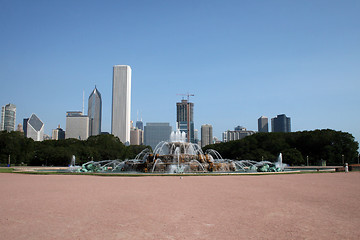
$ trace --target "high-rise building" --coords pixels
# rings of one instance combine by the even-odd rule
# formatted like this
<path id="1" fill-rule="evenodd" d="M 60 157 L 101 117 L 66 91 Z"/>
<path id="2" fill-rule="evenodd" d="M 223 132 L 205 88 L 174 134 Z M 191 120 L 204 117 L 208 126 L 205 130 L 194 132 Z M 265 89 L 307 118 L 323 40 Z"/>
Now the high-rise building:
<path id="1" fill-rule="evenodd" d="M 213 138 L 213 142 L 214 144 L 218 144 L 221 143 L 221 139 L 220 141 L 217 137 L 214 136 Z"/>
<path id="2" fill-rule="evenodd" d="M 96 86 L 92 92 L 89 97 L 88 102 L 88 115 L 90 123 L 89 124 L 90 129 L 89 130 L 89 134 L 90 136 L 99 135 L 101 132 L 101 127 L 102 107 L 102 102 L 101 95 Z"/>
<path id="3" fill-rule="evenodd" d="M 280 114 L 282 115 L 277 115 L 277 117 L 271 119 L 271 122 L 272 132 L 291 132 L 291 121 L 290 117 L 288 117 L 284 114 Z"/>
<path id="4" fill-rule="evenodd" d="M 11 131 L 15 131 L 16 117 L 16 106 L 13 104 L 10 103 L 2 107 L 1 117 L 0 130 L 3 131 L 5 130 L 9 132 Z"/>
<path id="5" fill-rule="evenodd" d="M 130 133 L 130 145 L 143 145 L 143 130 L 136 128 L 131 128 Z"/>
<path id="6" fill-rule="evenodd" d="M 212 125 L 208 124 L 206 124 L 201 126 L 201 147 L 203 147 L 205 146 L 213 143 L 213 132 Z"/>
<path id="7" fill-rule="evenodd" d="M 162 141 L 168 141 L 170 137 L 171 131 L 172 133 L 172 128 L 169 123 L 146 123 L 146 126 L 144 126 L 144 144 L 146 145 L 150 145 L 154 151 L 157 144 Z"/>
<path id="8" fill-rule="evenodd" d="M 20 122 L 17 126 L 17 130 L 16 131 L 23 133 L 23 126 Z"/>
<path id="9" fill-rule="evenodd" d="M 45 134 L 43 136 L 43 140 L 51 140 L 51 137 L 49 135 Z"/>
<path id="10" fill-rule="evenodd" d="M 65 139 L 65 132 L 62 128 L 61 129 L 59 124 L 58 128 L 52 130 L 52 139 L 55 140 Z"/>
<path id="11" fill-rule="evenodd" d="M 141 130 L 145 129 L 143 128 L 143 124 L 142 119 L 140 121 L 136 121 L 136 128 L 137 128 Z"/>
<path id="12" fill-rule="evenodd" d="M 258 132 L 268 132 L 268 118 L 264 116 L 261 116 L 258 120 Z"/>
<path id="13" fill-rule="evenodd" d="M 236 131 L 246 131 L 246 128 L 242 126 L 237 126 L 233 129 Z"/>
<path id="14" fill-rule="evenodd" d="M 229 130 L 225 131 L 222 135 L 223 139 L 223 142 L 233 141 L 235 140 L 239 140 L 244 138 L 247 136 L 251 136 L 249 135 L 255 134 L 255 131 L 251 131 L 246 129 L 246 128 L 241 126 L 237 126 L 234 131 Z"/>
<path id="15" fill-rule="evenodd" d="M 83 115 L 81 111 L 70 111 L 66 113 L 66 130 L 65 137 L 66 139 L 73 138 L 81 140 L 86 140 L 89 136 L 89 118 L 87 115 Z"/>
<path id="16" fill-rule="evenodd" d="M 29 119 L 28 118 L 27 124 L 27 128 L 26 126 L 27 131 L 26 133 L 26 137 L 31 138 L 35 141 L 43 141 L 44 137 L 44 125 L 42 121 L 34 114 L 33 113 Z"/>
<path id="17" fill-rule="evenodd" d="M 112 112 L 111 133 L 119 138 L 123 143 L 128 144 L 130 143 L 130 124 L 131 102 L 131 70 L 130 66 L 124 65 L 115 65 L 113 68 L 113 75 L 112 108 Z"/>
<path id="18" fill-rule="evenodd" d="M 193 143 L 195 142 L 194 133 L 194 120 L 193 116 L 194 114 L 193 112 L 194 104 L 190 102 L 187 101 L 189 100 L 183 100 L 180 102 L 176 103 L 177 109 L 177 127 L 181 132 L 185 132 L 187 136 L 187 141 Z"/>
<path id="19" fill-rule="evenodd" d="M 198 144 L 200 140 L 199 139 L 199 133 L 198 129 L 194 129 L 194 143 Z"/>
<path id="20" fill-rule="evenodd" d="M 23 128 L 24 136 L 27 137 L 27 125 L 29 118 L 24 118 L 23 121 Z"/>

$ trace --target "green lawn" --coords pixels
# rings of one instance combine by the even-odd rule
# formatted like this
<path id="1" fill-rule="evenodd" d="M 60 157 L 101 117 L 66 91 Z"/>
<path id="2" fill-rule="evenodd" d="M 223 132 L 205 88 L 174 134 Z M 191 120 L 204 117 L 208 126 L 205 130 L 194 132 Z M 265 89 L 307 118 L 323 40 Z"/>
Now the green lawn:
<path id="1" fill-rule="evenodd" d="M 12 168 L 4 167 L 0 167 L 0 173 L 12 173 L 14 169 Z"/>

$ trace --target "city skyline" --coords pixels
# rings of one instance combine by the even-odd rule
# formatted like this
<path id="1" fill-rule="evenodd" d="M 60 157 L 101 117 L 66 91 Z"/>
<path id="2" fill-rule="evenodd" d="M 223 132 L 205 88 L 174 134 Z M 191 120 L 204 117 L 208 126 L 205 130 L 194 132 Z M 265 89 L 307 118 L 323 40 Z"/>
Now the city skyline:
<path id="1" fill-rule="evenodd" d="M 0 39 L 1 52 L 0 77 L 2 84 L 0 102 L 2 106 L 10 102 L 17 106 L 16 125 L 35 111 L 45 124 L 45 134 L 50 134 L 58 125 L 65 126 L 65 112 L 82 108 L 82 91 L 91 92 L 95 83 L 101 91 L 103 99 L 103 131 L 111 132 L 111 69 L 114 64 L 125 64 L 133 67 L 131 120 L 136 121 L 136 110 L 140 110 L 144 122 L 168 122 L 175 128 L 175 102 L 179 101 L 178 93 L 190 92 L 196 95 L 191 99 L 196 105 L 194 120 L 196 129 L 206 122 L 213 126 L 214 136 L 221 138 L 221 133 L 240 124 L 250 130 L 257 130 L 257 120 L 262 114 L 271 118 L 283 113 L 292 117 L 292 131 L 298 131 L 328 128 L 353 134 L 358 142 L 360 138 L 360 127 L 352 119 L 358 119 L 360 114 L 357 109 L 360 71 L 358 67 L 360 62 L 360 30 L 356 24 L 360 21 L 358 1 L 335 2 L 319 0 L 312 4 L 301 1 L 254 2 L 218 1 L 175 3 L 155 1 L 151 3 L 136 4 L 127 2 L 123 4 L 101 4 L 78 2 L 29 3 L 25 1 L 3 3 L 0 14 L 3 23 L 0 28 L 6 38 Z M 123 23 L 121 31 L 114 31 L 114 25 Z"/>

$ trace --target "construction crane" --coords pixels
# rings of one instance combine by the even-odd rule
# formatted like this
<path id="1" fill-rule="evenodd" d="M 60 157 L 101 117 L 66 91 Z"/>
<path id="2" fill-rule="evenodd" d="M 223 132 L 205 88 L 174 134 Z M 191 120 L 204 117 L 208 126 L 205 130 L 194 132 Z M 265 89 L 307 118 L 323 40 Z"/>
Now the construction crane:
<path id="1" fill-rule="evenodd" d="M 188 93 L 186 94 L 176 94 L 182 96 L 187 96 L 187 100 L 189 103 L 190 96 L 196 96 L 193 94 Z"/>

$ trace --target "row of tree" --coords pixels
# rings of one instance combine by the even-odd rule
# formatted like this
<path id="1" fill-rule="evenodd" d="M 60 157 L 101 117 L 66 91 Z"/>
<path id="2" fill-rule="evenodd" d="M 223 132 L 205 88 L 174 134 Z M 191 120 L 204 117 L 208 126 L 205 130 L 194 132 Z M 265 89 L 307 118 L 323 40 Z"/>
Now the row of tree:
<path id="1" fill-rule="evenodd" d="M 247 137 L 241 140 L 205 146 L 203 150 L 212 149 L 216 150 L 221 154 L 223 158 L 234 159 L 247 159 L 259 161 L 264 160 L 274 161 L 281 152 L 283 156 L 283 162 L 293 165 L 319 165 L 321 160 L 325 160 L 328 165 L 343 165 L 343 163 L 358 163 L 358 143 L 351 134 L 332 130 L 316 130 L 314 131 L 309 131 L 289 133 L 258 133 Z M 76 163 L 81 164 L 92 160 L 97 161 L 111 159 L 132 159 L 145 148 L 151 148 L 148 146 L 126 146 L 116 137 L 112 135 L 105 135 L 91 136 L 86 141 L 81 141 L 76 139 L 54 140 L 48 140 L 40 142 L 36 142 L 29 138 L 25 138 L 21 132 L 9 132 L 4 131 L 0 133 L 0 165 L 6 165 L 10 156 L 11 164 L 21 164 L 37 166 L 42 165 L 67 166 L 70 162 L 73 154 L 76 156 Z"/>
<path id="2" fill-rule="evenodd" d="M 40 142 L 36 142 L 29 138 L 24 137 L 22 133 L 14 131 L 14 132 L 1 131 L 0 134 L 0 164 L 4 165 L 8 164 L 9 155 L 11 164 L 19 165 L 21 164 L 37 166 L 45 165 L 50 166 L 67 166 L 71 161 L 72 155 L 76 155 L 76 163 L 81 164 L 92 160 L 96 161 L 112 159 L 132 159 L 139 153 L 148 146 L 125 146 L 118 138 L 111 135 L 105 135 L 91 136 L 85 141 L 75 139 L 53 140 L 47 140 Z"/>
<path id="3" fill-rule="evenodd" d="M 357 163 L 359 155 L 358 152 L 358 143 L 350 133 L 343 132 L 326 129 L 327 130 L 321 130 L 286 133 L 259 133 L 252 135 L 240 140 L 205 146 L 204 150 L 209 149 L 215 149 L 221 154 L 223 158 L 236 159 L 249 159 L 258 161 L 265 160 L 274 161 L 281 152 L 283 156 L 283 162 L 292 165 L 314 165 L 318 165 L 325 160 L 327 165 L 343 165 L 343 163 Z"/>

